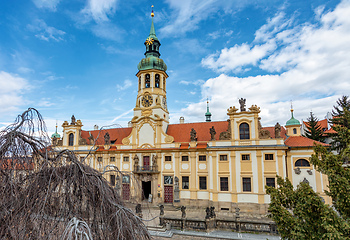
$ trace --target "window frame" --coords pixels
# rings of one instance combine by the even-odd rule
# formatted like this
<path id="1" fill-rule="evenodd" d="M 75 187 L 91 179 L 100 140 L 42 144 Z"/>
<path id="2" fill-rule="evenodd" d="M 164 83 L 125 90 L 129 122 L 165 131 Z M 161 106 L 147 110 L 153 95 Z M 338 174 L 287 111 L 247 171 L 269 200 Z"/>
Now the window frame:
<path id="1" fill-rule="evenodd" d="M 187 190 L 189 189 L 189 176 L 182 176 L 181 183 L 182 189 Z M 184 188 L 184 183 L 187 183 L 187 188 Z M 187 178 L 187 181 L 184 181 L 184 178 Z"/>
<path id="2" fill-rule="evenodd" d="M 264 156 L 264 160 L 267 161 L 273 161 L 274 159 L 274 154 L 272 153 L 265 153 Z M 272 156 L 272 159 L 268 159 L 270 158 L 267 156 Z"/>
<path id="3" fill-rule="evenodd" d="M 97 156 L 97 162 L 103 162 L 103 157 L 99 156 L 98 158 Z"/>
<path id="4" fill-rule="evenodd" d="M 74 133 L 69 133 L 68 138 L 68 146 L 74 146 Z"/>
<path id="5" fill-rule="evenodd" d="M 265 179 L 266 183 L 266 186 L 274 187 L 275 189 L 276 187 L 276 178 L 274 177 L 270 178 L 272 177 L 266 177 L 266 181 Z M 273 181 L 273 186 L 271 184 L 271 183 L 272 182 L 271 180 L 274 180 Z M 268 181 L 271 181 L 271 182 L 270 182 Z"/>
<path id="6" fill-rule="evenodd" d="M 219 156 L 219 160 L 222 161 L 228 161 L 228 155 L 226 154 L 220 154 Z"/>
<path id="7" fill-rule="evenodd" d="M 129 162 L 130 161 L 129 158 L 130 160 L 129 156 L 123 156 L 123 162 Z M 127 160 L 126 161 L 126 159 L 127 159 Z"/>
<path id="8" fill-rule="evenodd" d="M 170 162 L 171 160 L 172 162 L 172 156 L 170 155 L 168 155 L 164 157 L 164 161 Z M 170 160 L 169 161 L 169 159 L 170 159 Z"/>
<path id="9" fill-rule="evenodd" d="M 183 161 L 186 162 L 184 161 L 188 162 L 189 160 L 189 156 L 188 155 L 184 155 L 181 157 L 181 161 Z M 184 158 L 186 159 L 188 160 L 184 160 Z"/>
<path id="10" fill-rule="evenodd" d="M 207 176 L 199 176 L 199 190 L 207 190 Z"/>
<path id="11" fill-rule="evenodd" d="M 239 128 L 239 132 L 240 140 L 249 140 L 250 138 L 250 125 L 246 122 L 242 122 L 241 124 L 240 122 Z M 247 126 L 247 128 L 244 127 Z"/>
<path id="12" fill-rule="evenodd" d="M 307 168 L 311 167 L 311 165 L 309 161 L 305 159 L 301 158 L 302 159 L 298 159 L 296 162 L 295 160 L 294 167 L 298 167 Z M 300 163 L 307 162 L 308 165 L 302 165 L 304 164 L 298 165 L 296 164 L 300 162 Z"/>
<path id="13" fill-rule="evenodd" d="M 225 192 L 229 191 L 229 183 L 228 179 L 229 181 L 228 177 L 220 177 L 220 191 L 225 191 Z"/>
<path id="14" fill-rule="evenodd" d="M 113 174 L 109 175 L 110 177 L 110 184 L 113 186 L 117 185 L 116 184 L 116 176 Z"/>
<path id="15" fill-rule="evenodd" d="M 111 156 L 110 158 L 110 162 L 115 162 L 115 156 Z"/>
<path id="16" fill-rule="evenodd" d="M 250 161 L 251 159 L 250 158 L 250 154 L 241 154 L 241 161 Z M 244 156 L 248 156 L 248 159 L 244 159 L 243 160 Z"/>
<path id="17" fill-rule="evenodd" d="M 198 161 L 203 161 L 203 162 L 206 161 L 206 155 L 198 155 Z M 204 157 L 204 160 L 203 159 Z"/>
<path id="18" fill-rule="evenodd" d="M 251 177 L 242 177 L 242 192 L 252 192 L 252 190 Z"/>

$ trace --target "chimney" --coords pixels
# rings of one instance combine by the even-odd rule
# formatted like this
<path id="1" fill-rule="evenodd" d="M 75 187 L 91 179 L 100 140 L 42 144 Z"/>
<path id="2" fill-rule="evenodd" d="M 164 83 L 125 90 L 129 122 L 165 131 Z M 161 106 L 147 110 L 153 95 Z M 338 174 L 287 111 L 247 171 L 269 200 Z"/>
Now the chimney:
<path id="1" fill-rule="evenodd" d="M 185 123 L 184 122 L 184 117 L 180 117 L 179 122 L 181 124 Z"/>
<path id="2" fill-rule="evenodd" d="M 131 121 L 128 122 L 128 127 L 132 127 L 133 125 Z"/>
<path id="3" fill-rule="evenodd" d="M 94 130 L 98 130 L 99 129 L 98 125 L 94 125 Z"/>

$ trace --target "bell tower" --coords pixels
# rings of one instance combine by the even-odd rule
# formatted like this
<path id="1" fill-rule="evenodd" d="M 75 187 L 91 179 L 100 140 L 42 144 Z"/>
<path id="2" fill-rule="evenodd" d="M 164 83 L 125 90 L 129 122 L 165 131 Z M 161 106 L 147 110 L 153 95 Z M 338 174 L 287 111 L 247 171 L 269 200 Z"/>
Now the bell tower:
<path id="1" fill-rule="evenodd" d="M 132 131 L 130 135 L 122 140 L 123 144 L 128 145 L 132 145 L 136 148 L 146 148 L 159 147 L 164 143 L 170 143 L 174 141 L 173 137 L 166 134 L 167 128 L 169 124 L 169 113 L 167 108 L 166 89 L 166 81 L 168 77 L 167 72 L 166 74 L 167 67 L 163 60 L 161 59 L 159 50 L 161 45 L 159 40 L 156 35 L 153 20 L 154 14 L 152 5 L 152 11 L 151 15 L 152 19 L 151 27 L 149 35 L 144 43 L 146 50 L 144 54 L 146 56 L 138 63 L 138 72 L 136 75 L 138 79 L 138 93 L 136 98 L 136 102 L 134 110 L 134 116 L 131 121 L 132 125 Z"/>
<path id="2" fill-rule="evenodd" d="M 167 67 L 163 60 L 161 59 L 159 50 L 161 45 L 159 40 L 156 35 L 153 20 L 154 14 L 152 5 L 152 14 L 151 12 L 152 20 L 151 27 L 149 35 L 144 44 L 146 48 L 145 56 L 138 65 L 138 72 L 136 75 L 138 78 L 138 93 L 134 110 L 134 117 L 151 116 L 157 116 L 157 118 L 163 119 L 167 127 L 169 120 L 169 113 L 167 109 L 166 88 L 166 80 L 168 76 L 166 72 Z"/>

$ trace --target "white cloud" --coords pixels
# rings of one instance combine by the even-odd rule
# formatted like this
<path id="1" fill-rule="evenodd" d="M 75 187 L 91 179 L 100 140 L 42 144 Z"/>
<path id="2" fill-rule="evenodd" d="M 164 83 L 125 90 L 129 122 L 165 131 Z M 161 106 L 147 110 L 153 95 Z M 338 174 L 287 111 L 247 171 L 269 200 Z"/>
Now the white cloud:
<path id="1" fill-rule="evenodd" d="M 27 27 L 29 30 L 36 33 L 35 36 L 36 37 L 42 40 L 47 41 L 53 40 L 57 42 L 64 40 L 63 37 L 66 33 L 63 31 L 47 25 L 44 20 L 38 19 L 34 21 L 33 24 L 28 24 Z"/>
<path id="2" fill-rule="evenodd" d="M 92 18 L 95 22 L 99 22 L 108 21 L 108 15 L 112 15 L 114 14 L 116 10 L 117 0 L 88 0 L 86 5 L 84 9 L 80 12 L 88 19 Z"/>
<path id="3" fill-rule="evenodd" d="M 22 105 L 24 101 L 22 97 L 22 93 L 30 88 L 29 84 L 27 80 L 16 75 L 12 74 L 2 71 L 0 71 L 0 112 L 3 113 L 7 113 L 11 112 L 16 111 L 18 107 Z"/>
<path id="4" fill-rule="evenodd" d="M 227 118 L 226 109 L 234 104 L 238 108 L 238 98 L 242 97 L 247 99 L 247 107 L 256 104 L 262 108 L 261 116 L 263 124 L 274 125 L 278 120 L 282 125 L 290 118 L 289 107 L 292 99 L 296 116 L 299 120 L 307 118 L 311 109 L 319 118 L 323 118 L 327 112 L 331 110 L 337 99 L 342 95 L 348 95 L 350 91 L 349 73 L 350 69 L 350 17 L 350 1 L 343 1 L 333 11 L 325 12 L 317 10 L 315 15 L 316 24 L 307 23 L 292 26 L 289 20 L 284 20 L 284 14 L 278 14 L 265 25 L 257 31 L 255 40 L 250 44 L 245 43 L 228 49 L 223 49 L 220 54 L 211 55 L 203 59 L 203 65 L 219 72 L 227 72 L 215 78 L 208 79 L 202 87 L 202 100 L 209 96 L 211 100 L 211 111 L 213 115 L 213 120 L 221 120 Z M 269 74 L 247 77 L 235 77 L 227 75 L 228 72 L 234 71 L 240 68 L 245 70 L 253 65 L 271 73 Z M 203 120 L 205 109 L 203 102 L 191 104 L 182 110 L 183 115 Z M 276 44 L 276 50 L 271 51 L 273 44 Z"/>
<path id="5" fill-rule="evenodd" d="M 41 8 L 46 8 L 52 11 L 56 11 L 56 8 L 58 4 L 61 1 L 59 0 L 33 0 L 33 1 L 36 6 L 36 7 Z"/>
<path id="6" fill-rule="evenodd" d="M 123 91 L 132 86 L 132 81 L 127 79 L 127 80 L 124 81 L 123 85 L 119 85 L 119 84 L 116 85 L 117 89 L 117 91 Z"/>
<path id="7" fill-rule="evenodd" d="M 125 31 L 112 24 L 108 22 L 104 22 L 92 26 L 91 29 L 91 30 L 95 36 L 102 38 L 107 39 L 107 40 L 120 41 Z"/>
<path id="8" fill-rule="evenodd" d="M 276 46 L 275 41 L 271 41 L 264 44 L 251 47 L 248 44 L 236 45 L 230 48 L 225 48 L 221 50 L 220 54 L 216 53 L 208 56 L 202 60 L 202 65 L 218 72 L 237 71 L 242 71 L 242 67 L 247 65 L 251 65 L 255 66 L 259 60 L 263 58 L 268 54 L 275 50 Z"/>

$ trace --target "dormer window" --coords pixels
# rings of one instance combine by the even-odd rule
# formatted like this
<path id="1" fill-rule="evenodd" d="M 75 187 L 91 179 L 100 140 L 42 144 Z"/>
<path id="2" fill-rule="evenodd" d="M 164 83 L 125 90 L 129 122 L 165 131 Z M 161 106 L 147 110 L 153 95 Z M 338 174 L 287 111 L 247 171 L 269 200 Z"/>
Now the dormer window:
<path id="1" fill-rule="evenodd" d="M 161 75 L 157 74 L 155 76 L 155 88 L 159 88 L 160 82 L 160 76 Z"/>
<path id="2" fill-rule="evenodd" d="M 150 88 L 150 75 L 148 74 L 146 74 L 145 79 L 145 88 Z"/>
<path id="3" fill-rule="evenodd" d="M 247 123 L 242 123 L 241 125 L 240 123 L 239 129 L 240 135 L 240 139 L 242 140 L 246 139 L 250 139 L 249 126 Z"/>
<path id="4" fill-rule="evenodd" d="M 72 133 L 70 133 L 68 138 L 69 142 L 68 143 L 69 146 L 73 146 L 74 144 L 74 134 Z"/>
<path id="5" fill-rule="evenodd" d="M 297 134 L 297 129 L 295 128 L 293 128 L 293 134 Z"/>

